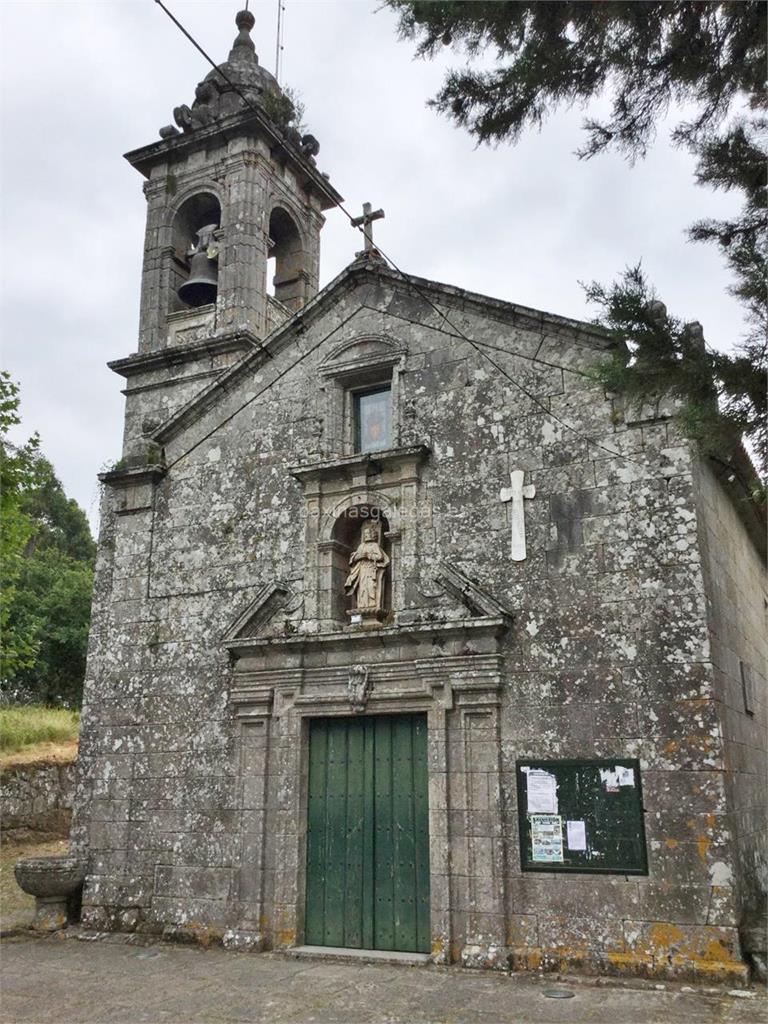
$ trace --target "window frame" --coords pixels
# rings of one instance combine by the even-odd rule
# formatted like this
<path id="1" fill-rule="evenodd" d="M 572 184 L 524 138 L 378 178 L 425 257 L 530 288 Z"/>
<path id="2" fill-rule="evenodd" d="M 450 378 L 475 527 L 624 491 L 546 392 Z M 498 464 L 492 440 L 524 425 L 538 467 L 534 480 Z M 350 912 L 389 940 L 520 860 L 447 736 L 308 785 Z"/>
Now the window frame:
<path id="1" fill-rule="evenodd" d="M 388 381 L 375 385 L 364 386 L 348 389 L 351 399 L 351 409 L 352 429 L 351 436 L 354 454 L 373 453 L 388 450 L 394 446 L 393 415 L 393 388 L 391 377 Z M 362 440 L 361 399 L 384 393 L 389 395 L 388 435 L 385 444 L 375 448 L 363 448 Z"/>
<path id="2" fill-rule="evenodd" d="M 387 448 L 379 451 L 397 448 L 401 442 L 400 375 L 404 368 L 405 351 L 397 348 L 390 353 L 380 354 L 352 361 L 333 364 L 322 369 L 320 375 L 325 396 L 323 404 L 324 414 L 323 438 L 326 452 L 346 456 L 362 454 L 356 445 L 355 428 L 355 395 L 364 392 L 373 392 L 390 387 L 390 443 Z"/>

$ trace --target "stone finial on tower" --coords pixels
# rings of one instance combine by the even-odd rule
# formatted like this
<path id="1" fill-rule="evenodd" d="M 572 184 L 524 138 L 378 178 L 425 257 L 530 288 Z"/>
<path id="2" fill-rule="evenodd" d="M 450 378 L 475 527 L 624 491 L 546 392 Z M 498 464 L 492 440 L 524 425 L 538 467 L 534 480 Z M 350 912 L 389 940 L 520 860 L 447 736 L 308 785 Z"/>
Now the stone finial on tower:
<path id="1" fill-rule="evenodd" d="M 186 133 L 207 127 L 222 119 L 263 105 L 269 93 L 273 101 L 283 95 L 273 75 L 260 65 L 250 33 L 255 24 L 255 18 L 249 10 L 241 10 L 235 15 L 238 34 L 234 41 L 226 62 L 209 72 L 196 88 L 194 101 L 191 106 L 184 104 L 174 109 L 175 124 Z M 171 138 L 178 133 L 172 125 L 162 127 L 160 133 L 162 138 Z"/>
<path id="2" fill-rule="evenodd" d="M 255 24 L 254 14 L 247 10 L 240 10 L 236 16 L 235 21 L 239 31 L 228 57 L 228 61 L 241 61 L 245 60 L 258 62 L 258 58 L 255 52 L 255 46 L 251 38 L 250 33 Z"/>
<path id="3" fill-rule="evenodd" d="M 244 330 L 261 339 L 289 314 L 300 310 L 317 292 L 319 284 L 319 234 L 324 222 L 323 212 L 342 200 L 314 162 L 320 146 L 314 136 L 296 129 L 297 114 L 289 95 L 281 90 L 273 74 L 259 64 L 251 36 L 256 20 L 247 8 L 236 13 L 237 33 L 226 61 L 209 70 L 195 88 L 194 101 L 174 108 L 175 124 L 161 128 L 162 141 L 129 153 L 126 158 L 147 178 L 148 216 L 142 294 L 139 350 L 143 353 L 194 342 L 203 333 L 223 334 Z"/>

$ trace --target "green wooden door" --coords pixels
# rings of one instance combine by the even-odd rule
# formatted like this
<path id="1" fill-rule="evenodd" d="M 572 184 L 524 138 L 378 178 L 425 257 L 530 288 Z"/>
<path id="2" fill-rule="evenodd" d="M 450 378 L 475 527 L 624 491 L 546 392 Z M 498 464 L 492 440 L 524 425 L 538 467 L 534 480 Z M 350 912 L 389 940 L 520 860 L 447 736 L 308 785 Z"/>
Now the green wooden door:
<path id="1" fill-rule="evenodd" d="M 422 715 L 393 715 L 361 718 L 317 719 L 310 723 L 309 752 L 309 781 L 305 941 L 312 945 L 422 952 L 430 952 L 429 885 L 429 857 L 426 717 Z"/>

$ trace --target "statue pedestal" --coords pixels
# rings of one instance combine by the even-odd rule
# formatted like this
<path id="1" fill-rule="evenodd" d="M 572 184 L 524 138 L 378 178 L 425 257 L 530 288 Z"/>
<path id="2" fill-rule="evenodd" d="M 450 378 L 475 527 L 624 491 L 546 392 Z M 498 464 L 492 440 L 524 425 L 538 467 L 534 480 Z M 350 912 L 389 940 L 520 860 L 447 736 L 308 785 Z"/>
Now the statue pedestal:
<path id="1" fill-rule="evenodd" d="M 360 628 L 378 628 L 386 616 L 385 612 L 379 610 L 369 611 L 361 611 L 354 609 L 346 611 L 349 618 L 350 625 L 358 626 Z"/>

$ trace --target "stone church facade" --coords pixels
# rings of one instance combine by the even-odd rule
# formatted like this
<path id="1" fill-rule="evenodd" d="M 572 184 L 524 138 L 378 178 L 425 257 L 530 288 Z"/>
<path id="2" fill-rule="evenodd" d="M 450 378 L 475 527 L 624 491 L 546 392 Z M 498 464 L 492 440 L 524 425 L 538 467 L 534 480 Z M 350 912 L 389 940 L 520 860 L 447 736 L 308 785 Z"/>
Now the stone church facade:
<path id="1" fill-rule="evenodd" d="M 103 479 L 104 488 L 73 840 L 88 862 L 81 920 L 90 928 L 191 936 L 257 950 L 313 946 L 399 950 L 469 966 L 568 968 L 740 980 L 747 975 L 738 929 L 765 894 L 765 583 L 761 525 L 735 471 L 724 474 L 684 441 L 668 408 L 633 411 L 595 385 L 589 370 L 614 351 L 611 339 L 594 326 L 392 271 L 370 243 L 333 282 L 318 291 L 320 229 L 340 197 L 316 163 L 317 141 L 280 125 L 278 85 L 256 60 L 249 34 L 253 17 L 242 11 L 230 59 L 204 81 L 158 142 L 127 155 L 146 180 L 147 220 L 138 352 L 109 364 L 126 382 L 124 457 Z M 600 790 L 578 815 L 587 777 Z"/>

